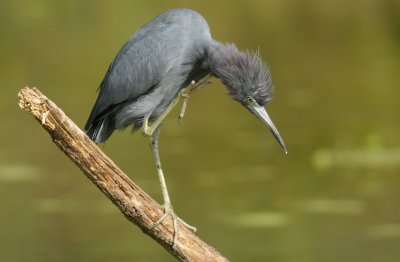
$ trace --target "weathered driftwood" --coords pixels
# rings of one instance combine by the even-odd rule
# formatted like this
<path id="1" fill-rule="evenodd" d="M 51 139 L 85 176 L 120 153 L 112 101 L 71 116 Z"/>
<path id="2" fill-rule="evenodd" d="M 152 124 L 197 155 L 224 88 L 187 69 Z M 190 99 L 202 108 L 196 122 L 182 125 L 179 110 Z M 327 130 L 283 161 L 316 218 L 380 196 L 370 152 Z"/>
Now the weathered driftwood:
<path id="1" fill-rule="evenodd" d="M 152 226 L 163 213 L 162 207 L 146 193 L 141 189 L 126 175 L 102 152 L 96 144 L 92 142 L 80 128 L 74 124 L 56 104 L 50 100 L 35 88 L 24 88 L 18 94 L 20 107 L 30 112 L 50 135 L 53 141 L 84 173 L 121 211 L 127 219 L 140 227 L 142 231 L 151 237 L 164 247 L 168 252 L 181 261 L 227 261 L 227 259 L 220 254 L 213 248 L 205 243 L 189 230 L 179 221 L 179 238 L 177 244 L 177 250 L 172 250 L 173 231 L 172 218 L 165 219 L 164 222 L 152 231 Z"/>

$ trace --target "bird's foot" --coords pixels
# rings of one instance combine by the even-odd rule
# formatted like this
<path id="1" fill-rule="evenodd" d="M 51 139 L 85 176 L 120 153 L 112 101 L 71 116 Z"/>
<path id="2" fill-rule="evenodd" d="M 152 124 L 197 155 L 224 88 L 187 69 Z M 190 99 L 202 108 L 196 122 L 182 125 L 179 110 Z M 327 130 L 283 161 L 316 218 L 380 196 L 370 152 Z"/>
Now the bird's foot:
<path id="1" fill-rule="evenodd" d="M 180 96 L 181 96 L 182 99 L 183 97 L 183 102 L 182 106 L 181 111 L 178 117 L 178 123 L 180 123 L 180 121 L 184 116 L 187 106 L 187 105 L 189 101 L 190 96 L 189 92 L 191 91 L 186 92 L 186 89 L 185 92 L 181 92 Z"/>
<path id="2" fill-rule="evenodd" d="M 200 88 L 211 84 L 211 81 L 209 81 L 209 77 L 211 76 L 207 76 L 200 80 L 201 81 L 195 82 L 196 81 L 192 80 L 189 86 L 185 88 L 182 89 L 179 94 L 179 99 L 183 98 L 183 102 L 182 106 L 181 111 L 178 117 L 178 123 L 180 123 L 180 121 L 184 116 L 187 107 L 188 101 L 189 103 L 190 94 L 195 92 L 199 90 Z"/>
<path id="3" fill-rule="evenodd" d="M 162 223 L 166 218 L 170 215 L 172 219 L 174 229 L 173 244 L 173 249 L 176 250 L 179 234 L 178 219 L 185 226 L 194 233 L 198 230 L 194 227 L 188 224 L 177 216 L 174 212 L 172 207 L 171 204 L 164 204 L 164 214 L 156 221 L 152 227 L 152 230 Z"/>
<path id="4" fill-rule="evenodd" d="M 198 82 L 197 84 L 193 79 L 192 81 L 188 87 L 182 89 L 179 94 L 179 97 L 183 99 L 183 103 L 182 106 L 181 111 L 178 118 L 178 123 L 180 123 L 180 121 L 184 116 L 187 107 L 188 101 L 189 103 L 190 94 L 196 90 L 197 86 Z"/>

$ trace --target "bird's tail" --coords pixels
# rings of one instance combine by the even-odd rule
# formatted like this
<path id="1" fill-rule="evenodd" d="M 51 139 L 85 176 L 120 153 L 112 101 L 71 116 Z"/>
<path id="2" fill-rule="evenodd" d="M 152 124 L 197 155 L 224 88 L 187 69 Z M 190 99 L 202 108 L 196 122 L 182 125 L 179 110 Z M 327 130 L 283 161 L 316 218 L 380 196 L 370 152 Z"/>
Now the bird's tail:
<path id="1" fill-rule="evenodd" d="M 87 135 L 95 142 L 101 143 L 106 141 L 111 135 L 115 129 L 115 128 L 111 120 L 110 121 L 110 116 L 106 116 L 102 118 L 94 120 L 91 124 L 85 127 Z"/>

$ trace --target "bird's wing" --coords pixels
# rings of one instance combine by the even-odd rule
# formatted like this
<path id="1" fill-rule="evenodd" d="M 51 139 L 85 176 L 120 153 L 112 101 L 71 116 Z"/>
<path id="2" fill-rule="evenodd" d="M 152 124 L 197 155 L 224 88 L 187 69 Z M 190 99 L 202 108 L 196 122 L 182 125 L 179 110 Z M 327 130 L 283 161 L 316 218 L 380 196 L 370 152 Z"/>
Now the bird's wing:
<path id="1" fill-rule="evenodd" d="M 179 32 L 179 23 L 172 23 L 168 19 L 160 17 L 147 24 L 134 34 L 122 48 L 111 64 L 99 88 L 99 95 L 86 124 L 84 129 L 88 130 L 95 119 L 103 115 L 114 106 L 127 100 L 131 100 L 139 97 L 149 91 L 158 84 L 166 73 L 173 65 L 174 58 L 183 50 L 184 44 L 174 32 Z"/>

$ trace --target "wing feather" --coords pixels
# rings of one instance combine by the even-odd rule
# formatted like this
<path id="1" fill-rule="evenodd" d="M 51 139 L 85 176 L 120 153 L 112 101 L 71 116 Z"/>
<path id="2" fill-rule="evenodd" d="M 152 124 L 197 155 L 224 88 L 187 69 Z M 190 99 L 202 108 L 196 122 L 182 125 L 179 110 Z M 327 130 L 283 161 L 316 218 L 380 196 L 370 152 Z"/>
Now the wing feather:
<path id="1" fill-rule="evenodd" d="M 182 48 L 179 39 L 173 39 L 171 36 L 173 31 L 176 31 L 179 24 L 171 24 L 167 19 L 156 19 L 143 27 L 131 37 L 125 45 L 121 49 L 110 65 L 99 87 L 99 95 L 86 124 L 84 129 L 88 130 L 96 118 L 106 114 L 108 110 L 125 101 L 135 99 L 146 93 L 150 89 L 158 84 L 169 69 L 173 60 L 173 55 L 176 56 L 176 51 Z M 171 50 L 172 46 L 176 50 Z M 169 50 L 164 49 L 168 46 Z"/>

